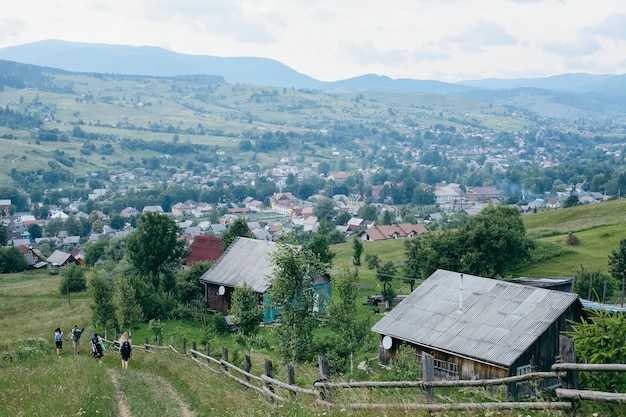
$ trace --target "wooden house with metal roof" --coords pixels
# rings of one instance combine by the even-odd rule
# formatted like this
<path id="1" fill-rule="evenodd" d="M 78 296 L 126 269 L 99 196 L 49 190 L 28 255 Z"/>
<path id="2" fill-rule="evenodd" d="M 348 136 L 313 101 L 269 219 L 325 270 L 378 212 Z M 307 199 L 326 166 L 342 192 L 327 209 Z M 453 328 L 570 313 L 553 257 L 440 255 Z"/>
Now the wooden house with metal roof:
<path id="1" fill-rule="evenodd" d="M 382 336 L 381 358 L 393 357 L 399 346 L 405 344 L 415 348 L 420 355 L 423 351 L 435 357 L 436 376 L 440 379 L 487 379 L 513 376 L 538 371 L 549 371 L 552 365 L 559 360 L 559 336 L 563 331 L 572 330 L 570 321 L 579 321 L 586 315 L 577 295 L 568 293 L 485 278 L 443 270 L 438 270 L 373 326 L 372 330 Z"/>
<path id="2" fill-rule="evenodd" d="M 271 259 L 272 254 L 278 250 L 277 244 L 270 241 L 252 239 L 239 236 L 213 265 L 210 269 L 200 277 L 200 282 L 205 286 L 205 297 L 208 309 L 217 312 L 227 312 L 231 305 L 232 294 L 235 288 L 246 282 L 258 296 L 260 303 L 269 286 L 269 281 L 268 277 L 272 275 L 274 269 Z M 267 318 L 269 322 L 272 315 L 270 314 Z"/>

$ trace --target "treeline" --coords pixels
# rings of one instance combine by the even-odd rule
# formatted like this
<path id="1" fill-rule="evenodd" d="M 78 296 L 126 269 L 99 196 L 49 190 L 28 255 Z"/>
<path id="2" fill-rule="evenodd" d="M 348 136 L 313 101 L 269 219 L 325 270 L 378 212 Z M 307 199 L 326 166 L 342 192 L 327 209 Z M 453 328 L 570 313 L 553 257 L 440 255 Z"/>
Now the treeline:
<path id="1" fill-rule="evenodd" d="M 0 125 L 12 129 L 28 129 L 39 128 L 43 125 L 43 121 L 40 117 L 22 113 L 12 110 L 7 105 L 4 109 L 0 108 Z"/>

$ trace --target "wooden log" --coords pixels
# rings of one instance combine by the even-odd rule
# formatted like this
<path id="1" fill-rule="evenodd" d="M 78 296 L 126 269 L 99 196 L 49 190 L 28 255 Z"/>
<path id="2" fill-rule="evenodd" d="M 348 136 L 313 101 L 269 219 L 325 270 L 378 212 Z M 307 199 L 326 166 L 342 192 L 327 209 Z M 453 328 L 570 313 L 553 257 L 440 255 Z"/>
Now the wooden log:
<path id="1" fill-rule="evenodd" d="M 228 350 L 226 347 L 222 347 L 222 362 L 228 363 Z M 223 363 L 223 368 L 224 372 L 228 372 L 228 366 Z"/>
<path id="2" fill-rule="evenodd" d="M 584 400 L 599 401 L 609 402 L 622 403 L 626 404 L 626 394 L 622 393 L 613 393 L 598 391 L 576 390 L 571 389 L 567 389 L 558 388 L 556 391 L 557 396 L 563 398 L 567 398 Z"/>
<path id="3" fill-rule="evenodd" d="M 495 403 L 455 403 L 446 404 L 408 403 L 402 403 L 386 404 L 382 403 L 376 404 L 359 403 L 349 404 L 348 407 L 352 409 L 396 409 L 417 410 L 434 411 L 457 410 L 502 410 L 506 409 L 521 410 L 536 410 L 559 409 L 572 409 L 571 402 L 497 402 Z"/>
<path id="4" fill-rule="evenodd" d="M 329 363 L 327 358 L 323 356 L 318 356 L 318 361 L 320 376 L 319 382 L 330 382 L 330 368 Z M 328 386 L 322 385 L 319 387 L 323 388 L 320 391 L 319 396 L 321 400 L 327 402 L 331 403 L 331 394 Z"/>
<path id="5" fill-rule="evenodd" d="M 210 363 L 210 354 L 211 348 L 210 350 L 210 345 L 208 342 L 206 345 L 206 358 L 208 363 Z"/>
<path id="6" fill-rule="evenodd" d="M 266 376 L 273 379 L 273 366 L 271 360 L 267 359 L 265 359 L 265 376 Z M 274 393 L 274 389 L 272 384 L 266 381 L 265 386 L 265 387 L 269 392 Z"/>
<path id="7" fill-rule="evenodd" d="M 244 370 L 246 373 L 247 374 L 249 374 L 251 370 L 251 362 L 250 355 L 248 354 L 246 354 L 244 358 Z M 246 375 L 246 379 L 249 383 L 250 381 L 250 377 L 247 375 Z"/>
<path id="8" fill-rule="evenodd" d="M 293 365 L 288 363 L 287 368 L 288 384 L 294 386 L 295 386 L 296 382 L 295 375 L 295 369 Z M 292 395 L 292 400 L 294 396 L 295 397 L 296 392 L 294 391 L 290 391 Z"/>
<path id="9" fill-rule="evenodd" d="M 185 355 L 186 355 L 187 346 L 187 342 L 186 338 L 183 337 L 182 340 L 182 354 Z"/>
<path id="10" fill-rule="evenodd" d="M 425 402 L 431 403 L 434 402 L 435 394 L 434 387 L 427 384 L 435 380 L 434 365 L 434 357 L 427 353 L 423 352 L 421 356 L 422 368 L 422 377 L 426 388 L 425 391 Z"/>
<path id="11" fill-rule="evenodd" d="M 192 341 L 192 352 L 191 350 L 192 357 L 196 358 L 196 354 L 194 353 L 196 350 L 196 342 L 194 341 Z"/>
<path id="12" fill-rule="evenodd" d="M 570 371 L 568 370 L 587 371 L 591 372 L 598 371 L 623 372 L 626 372 L 626 364 L 593 364 L 571 363 L 559 363 L 552 365 L 552 370 L 557 371 Z"/>
<path id="13" fill-rule="evenodd" d="M 318 391 L 304 388 L 300 387 L 296 385 L 287 384 L 279 380 L 265 376 L 266 375 L 261 375 L 261 379 L 265 382 L 271 383 L 271 384 L 276 386 L 287 390 L 292 392 L 296 392 L 305 394 L 318 396 L 319 395 Z"/>
<path id="14" fill-rule="evenodd" d="M 559 352 L 560 358 L 562 363 L 576 363 L 575 348 L 573 341 L 568 337 L 563 335 L 559 335 Z M 578 389 L 578 374 L 576 370 L 569 370 L 564 378 L 562 378 L 562 383 L 565 388 Z"/>
<path id="15" fill-rule="evenodd" d="M 150 346 L 149 342 L 149 338 L 146 337 L 145 340 L 145 349 L 148 350 L 149 350 Z"/>

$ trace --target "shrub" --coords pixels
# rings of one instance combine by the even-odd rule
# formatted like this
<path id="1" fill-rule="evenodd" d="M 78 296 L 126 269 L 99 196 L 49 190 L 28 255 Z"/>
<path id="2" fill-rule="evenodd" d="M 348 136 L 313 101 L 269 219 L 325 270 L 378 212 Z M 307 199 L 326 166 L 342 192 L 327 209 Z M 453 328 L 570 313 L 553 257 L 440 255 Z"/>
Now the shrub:
<path id="1" fill-rule="evenodd" d="M 576 235 L 571 232 L 569 232 L 565 242 L 567 246 L 577 246 L 581 244 L 580 240 Z"/>
<path id="2" fill-rule="evenodd" d="M 84 273 L 83 269 L 79 266 L 75 264 L 71 264 L 62 270 L 62 278 L 59 286 L 59 290 L 61 294 L 65 295 L 69 292 L 79 292 L 87 290 L 87 282 Z"/>

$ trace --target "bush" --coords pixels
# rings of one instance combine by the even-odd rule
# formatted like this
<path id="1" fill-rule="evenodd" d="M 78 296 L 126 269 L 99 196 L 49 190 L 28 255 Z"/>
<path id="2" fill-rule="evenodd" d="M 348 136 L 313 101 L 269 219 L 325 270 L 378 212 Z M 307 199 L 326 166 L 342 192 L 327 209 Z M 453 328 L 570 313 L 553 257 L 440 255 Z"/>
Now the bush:
<path id="1" fill-rule="evenodd" d="M 83 269 L 79 266 L 75 264 L 71 264 L 66 267 L 62 270 L 62 278 L 59 286 L 59 290 L 61 294 L 65 295 L 69 292 L 79 292 L 87 290 L 87 282 L 84 273 Z"/>

